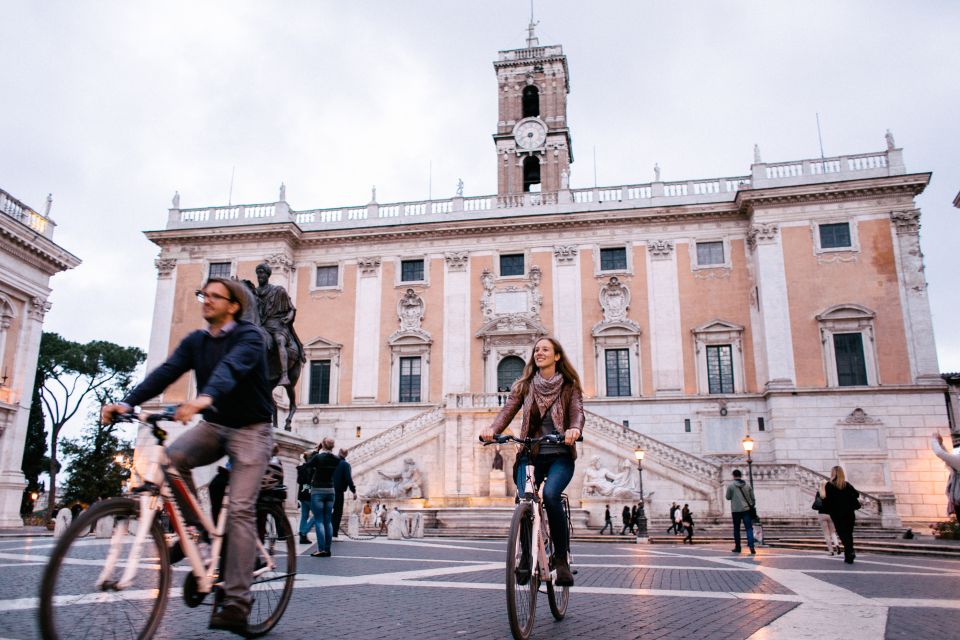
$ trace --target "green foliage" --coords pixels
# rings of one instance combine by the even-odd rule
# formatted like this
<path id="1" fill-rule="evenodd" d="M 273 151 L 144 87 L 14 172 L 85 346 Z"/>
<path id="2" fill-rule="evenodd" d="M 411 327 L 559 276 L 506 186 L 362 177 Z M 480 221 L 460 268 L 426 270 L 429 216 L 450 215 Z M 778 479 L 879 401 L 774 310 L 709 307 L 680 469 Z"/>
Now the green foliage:
<path id="1" fill-rule="evenodd" d="M 44 332 L 41 339 L 37 374 L 41 400 L 46 414 L 51 423 L 49 464 L 50 486 L 48 492 L 50 510 L 56 504 L 57 448 L 60 431 L 91 395 L 101 402 L 117 396 L 131 384 L 133 374 L 145 357 L 145 353 L 137 347 L 123 347 L 110 342 L 97 340 L 83 344 L 65 339 L 56 333 Z"/>
<path id="2" fill-rule="evenodd" d="M 949 520 L 932 524 L 930 526 L 935 537 L 945 539 L 960 539 L 960 522 L 955 518 Z"/>
<path id="3" fill-rule="evenodd" d="M 39 487 L 39 475 L 49 468 L 50 461 L 46 455 L 47 449 L 47 436 L 40 394 L 40 376 L 38 375 L 35 382 L 32 399 L 21 469 L 27 481 L 27 492 L 36 491 Z"/>
<path id="4" fill-rule="evenodd" d="M 87 428 L 78 439 L 65 439 L 61 445 L 64 459 L 69 462 L 69 476 L 64 484 L 62 502 L 68 504 L 77 501 L 88 504 L 99 498 L 103 498 L 120 495 L 122 484 L 129 478 L 130 472 L 128 467 L 133 455 L 132 443 L 121 440 L 115 433 L 115 426 L 94 424 Z M 118 454 L 123 455 L 125 463 L 118 463 L 116 459 Z"/>

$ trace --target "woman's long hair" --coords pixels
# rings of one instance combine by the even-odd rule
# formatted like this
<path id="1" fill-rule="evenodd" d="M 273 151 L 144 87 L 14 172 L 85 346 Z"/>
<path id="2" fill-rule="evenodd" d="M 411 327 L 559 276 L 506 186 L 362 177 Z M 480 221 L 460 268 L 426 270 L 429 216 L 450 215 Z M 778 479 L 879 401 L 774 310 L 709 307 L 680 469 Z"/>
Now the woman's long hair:
<path id="1" fill-rule="evenodd" d="M 845 477 L 844 469 L 838 465 L 831 468 L 830 482 L 839 490 L 844 489 L 847 483 Z"/>
<path id="2" fill-rule="evenodd" d="M 579 376 L 566 357 L 563 349 L 559 342 L 553 337 L 541 337 L 535 342 L 529 359 L 525 366 L 521 376 L 513 385 L 520 397 L 525 397 L 528 391 L 532 380 L 538 371 L 534 357 L 537 344 L 545 339 L 551 343 L 555 352 L 561 357 L 556 363 L 556 369 L 562 376 L 566 383 L 572 384 L 576 388 L 582 392 L 582 386 Z"/>

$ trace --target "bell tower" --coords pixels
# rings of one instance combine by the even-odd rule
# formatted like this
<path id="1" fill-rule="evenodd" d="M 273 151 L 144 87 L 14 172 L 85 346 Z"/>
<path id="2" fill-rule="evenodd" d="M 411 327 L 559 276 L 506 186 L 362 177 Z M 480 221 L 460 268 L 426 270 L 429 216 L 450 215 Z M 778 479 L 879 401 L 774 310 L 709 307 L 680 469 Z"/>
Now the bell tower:
<path id="1" fill-rule="evenodd" d="M 559 190 L 568 188 L 570 165 L 573 161 L 571 139 L 567 123 L 567 95 L 570 91 L 567 61 L 560 45 L 540 46 L 535 33 L 536 23 L 531 19 L 525 48 L 500 51 L 494 66 L 497 75 L 499 100 L 497 132 L 493 136 L 498 156 L 498 196 L 503 207 L 521 203 L 522 193 L 543 192 L 543 202 L 554 201 Z"/>

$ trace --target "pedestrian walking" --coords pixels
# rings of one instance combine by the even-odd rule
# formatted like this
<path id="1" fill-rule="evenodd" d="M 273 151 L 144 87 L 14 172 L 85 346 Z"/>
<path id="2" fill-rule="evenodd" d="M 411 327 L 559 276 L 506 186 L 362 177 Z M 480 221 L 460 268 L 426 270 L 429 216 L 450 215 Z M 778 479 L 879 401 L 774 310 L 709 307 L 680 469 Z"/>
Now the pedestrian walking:
<path id="1" fill-rule="evenodd" d="M 609 505 L 606 505 L 604 517 L 604 527 L 601 529 L 600 534 L 601 536 L 609 527 L 610 535 L 613 535 L 613 530 L 612 519 Z"/>
<path id="2" fill-rule="evenodd" d="M 307 534 L 314 525 L 314 520 L 311 509 L 310 484 L 312 472 L 306 465 L 306 461 L 316 450 L 305 451 L 301 454 L 302 462 L 297 468 L 298 496 L 298 500 L 300 505 L 301 515 L 298 532 L 300 544 L 310 544 L 311 542 Z"/>
<path id="3" fill-rule="evenodd" d="M 310 555 L 316 557 L 330 557 L 333 531 L 332 520 L 332 515 L 335 498 L 333 475 L 341 459 L 333 453 L 334 442 L 332 438 L 327 437 L 321 443 L 322 449 L 306 462 L 312 472 L 311 487 L 311 507 L 313 514 L 317 536 L 317 551 Z"/>
<path id="4" fill-rule="evenodd" d="M 361 514 L 361 526 L 364 528 L 368 528 L 372 526 L 373 520 L 373 510 L 369 501 L 366 501 L 362 509 Z"/>
<path id="5" fill-rule="evenodd" d="M 827 481 L 823 481 L 820 486 L 817 493 L 812 507 L 818 514 L 818 518 L 826 544 L 829 556 L 833 556 L 839 554 L 839 542 L 836 531 L 831 518 L 825 507 L 826 489 Z"/>
<path id="6" fill-rule="evenodd" d="M 693 544 L 694 523 L 690 509 L 688 504 L 685 504 L 681 512 L 681 520 L 684 527 L 686 528 L 687 534 L 683 541 L 685 543 Z"/>
<path id="7" fill-rule="evenodd" d="M 679 506 L 673 513 L 674 521 L 674 531 L 675 535 L 682 535 L 683 533 L 682 511 Z"/>
<path id="8" fill-rule="evenodd" d="M 334 472 L 333 480 L 335 495 L 332 518 L 333 538 L 338 538 L 342 518 L 345 492 L 348 488 L 353 494 L 353 498 L 356 499 L 356 488 L 353 481 L 351 471 L 351 466 L 346 460 L 348 450 L 340 448 L 339 455 L 340 460 L 337 467 Z"/>
<path id="9" fill-rule="evenodd" d="M 670 508 L 669 513 L 669 517 L 670 525 L 667 530 L 667 533 L 676 533 L 675 514 L 679 507 L 676 502 L 673 502 Z"/>
<path id="10" fill-rule="evenodd" d="M 631 528 L 632 520 L 630 507 L 625 505 L 623 508 L 622 515 L 623 526 L 620 535 L 625 535 L 627 530 Z"/>
<path id="11" fill-rule="evenodd" d="M 733 523 L 735 548 L 731 549 L 733 553 L 741 553 L 741 525 L 745 528 L 748 547 L 751 554 L 756 554 L 753 526 L 753 520 L 751 516 L 751 510 L 755 508 L 755 499 L 752 487 L 746 484 L 742 479 L 742 474 L 740 470 L 733 470 L 733 481 L 726 486 L 725 498 L 731 502 L 731 511 Z"/>
<path id="12" fill-rule="evenodd" d="M 631 509 L 631 526 L 630 528 L 631 534 L 635 534 L 635 531 L 639 524 L 638 509 L 635 504 Z"/>
<path id="13" fill-rule="evenodd" d="M 844 470 L 838 464 L 831 469 L 830 481 L 825 485 L 825 495 L 824 502 L 832 520 L 844 549 L 844 563 L 852 564 L 856 556 L 854 548 L 853 533 L 855 522 L 855 511 L 860 509 L 859 493 L 852 484 L 846 481 Z"/>

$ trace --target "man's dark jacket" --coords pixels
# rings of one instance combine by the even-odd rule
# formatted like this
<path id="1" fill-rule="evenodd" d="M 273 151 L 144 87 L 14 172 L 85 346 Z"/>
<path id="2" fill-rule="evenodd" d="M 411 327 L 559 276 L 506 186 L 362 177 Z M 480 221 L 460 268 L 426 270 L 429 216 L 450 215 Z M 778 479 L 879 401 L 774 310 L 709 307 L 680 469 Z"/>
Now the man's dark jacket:
<path id="1" fill-rule="evenodd" d="M 341 458 L 339 463 L 334 472 L 333 479 L 334 487 L 337 493 L 342 494 L 349 488 L 354 494 L 356 491 L 352 477 L 351 470 L 351 466 L 345 459 Z"/>
<path id="2" fill-rule="evenodd" d="M 209 395 L 213 400 L 213 409 L 203 411 L 204 420 L 228 427 L 242 427 L 247 425 L 271 421 L 273 414 L 273 403 L 266 377 L 266 350 L 262 331 L 254 324 L 241 320 L 231 329 L 215 337 L 205 330 L 197 330 L 185 337 L 168 359 L 148 375 L 145 380 L 131 391 L 122 401 L 134 407 L 158 395 L 183 374 L 192 369 L 195 373 L 199 395 Z"/>

